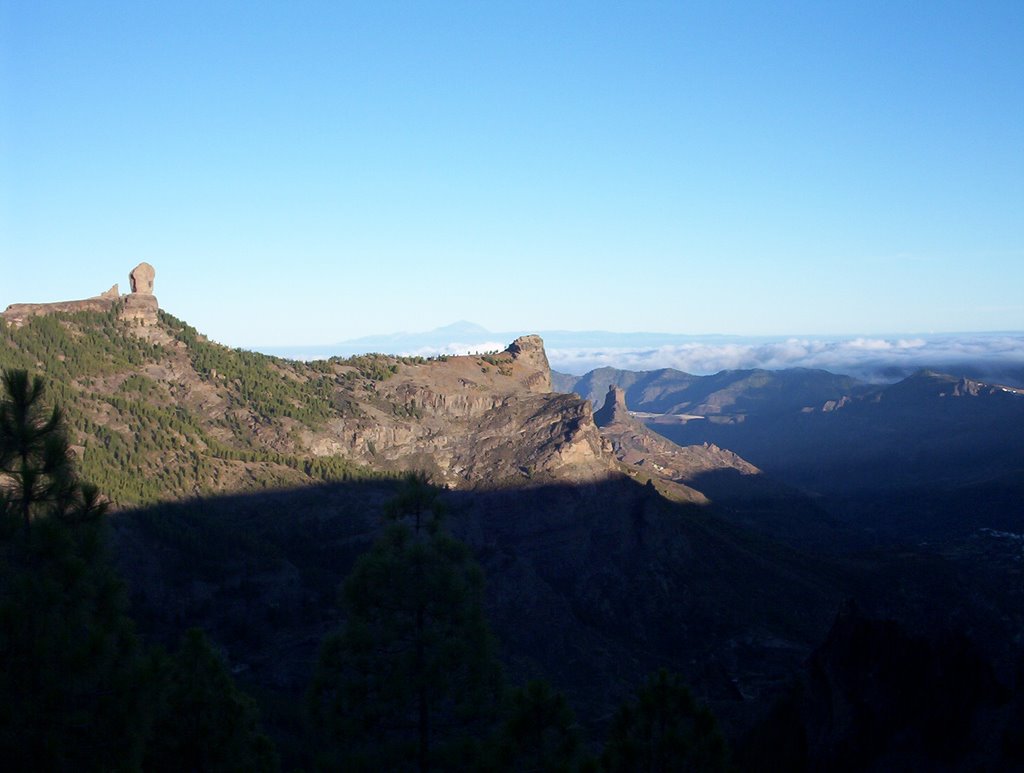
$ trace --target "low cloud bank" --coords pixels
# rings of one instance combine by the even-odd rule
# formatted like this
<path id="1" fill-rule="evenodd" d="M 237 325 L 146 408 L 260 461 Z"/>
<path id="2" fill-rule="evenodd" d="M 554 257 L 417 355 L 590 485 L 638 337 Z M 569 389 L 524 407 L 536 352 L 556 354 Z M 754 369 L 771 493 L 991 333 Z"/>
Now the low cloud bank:
<path id="1" fill-rule="evenodd" d="M 403 356 L 417 356 L 428 357 L 442 355 L 457 356 L 471 354 L 482 354 L 502 351 L 508 346 L 508 342 L 485 341 L 480 343 L 467 343 L 455 342 L 446 344 L 442 346 L 423 346 L 415 349 L 398 352 Z"/>
<path id="2" fill-rule="evenodd" d="M 1024 387 L 1024 333 L 899 338 L 866 337 L 838 340 L 791 338 L 785 340 L 717 343 L 699 342 L 666 345 L 648 348 L 569 348 L 549 349 L 547 353 L 554 370 L 580 375 L 599 366 L 632 370 L 670 368 L 701 375 L 732 369 L 751 369 L 816 368 L 849 375 L 872 382 L 894 382 L 922 368 L 930 368 Z"/>
<path id="3" fill-rule="evenodd" d="M 854 337 L 835 339 L 796 337 L 781 339 L 749 339 L 715 336 L 686 340 L 679 336 L 638 333 L 634 334 L 542 332 L 550 364 L 557 371 L 578 375 L 602 366 L 639 371 L 672 368 L 701 376 L 731 369 L 780 369 L 801 367 L 822 369 L 876 383 L 895 382 L 923 368 L 1024 388 L 1024 333 L 997 333 Z M 422 356 L 477 354 L 503 350 L 518 333 L 489 333 L 478 340 L 445 342 L 444 331 L 435 331 L 435 340 L 425 343 L 426 333 L 404 340 L 399 335 L 384 341 L 362 341 L 321 348 L 264 349 L 269 354 L 306 359 L 375 351 Z M 602 338 L 615 345 L 601 345 Z"/>

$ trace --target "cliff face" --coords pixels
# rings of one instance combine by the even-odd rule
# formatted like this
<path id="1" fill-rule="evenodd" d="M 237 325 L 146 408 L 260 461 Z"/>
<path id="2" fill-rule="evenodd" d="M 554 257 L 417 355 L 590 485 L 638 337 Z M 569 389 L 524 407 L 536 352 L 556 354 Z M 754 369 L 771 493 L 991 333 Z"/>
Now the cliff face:
<path id="1" fill-rule="evenodd" d="M 576 396 L 550 393 L 550 372 L 541 338 L 529 335 L 515 340 L 504 352 L 495 355 L 454 357 L 399 367 L 394 376 L 374 385 L 371 396 L 360 404 L 362 417 L 332 420 L 329 433 L 308 431 L 303 439 L 314 451 L 343 454 L 364 463 L 429 470 L 437 482 L 456 488 L 563 481 L 596 481 L 613 474 L 615 464 L 594 422 L 590 404 Z"/>
<path id="2" fill-rule="evenodd" d="M 735 454 L 708 444 L 681 447 L 648 429 L 644 424 L 630 414 L 625 401 L 625 391 L 618 386 L 610 385 L 603 406 L 593 417 L 622 469 L 632 477 L 651 481 L 656 488 L 675 498 L 693 502 L 706 503 L 708 499 L 699 482 L 703 475 L 725 471 L 744 476 L 757 475 L 759 470 Z"/>

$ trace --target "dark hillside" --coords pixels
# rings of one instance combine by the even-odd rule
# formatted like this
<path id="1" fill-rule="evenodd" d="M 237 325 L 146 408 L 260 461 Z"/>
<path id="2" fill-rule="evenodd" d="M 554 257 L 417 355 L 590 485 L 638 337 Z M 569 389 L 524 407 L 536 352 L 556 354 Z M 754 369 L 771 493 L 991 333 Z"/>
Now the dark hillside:
<path id="1" fill-rule="evenodd" d="M 701 695 L 723 706 L 738 721 L 764 696 L 771 696 L 824 634 L 849 582 L 842 570 L 729 526 L 706 508 L 672 504 L 647 487 L 626 480 L 583 487 L 561 486 L 491 492 L 449 492 L 445 497 L 451 531 L 472 546 L 486 573 L 488 612 L 514 683 L 544 677 L 568 693 L 577 711 L 591 722 L 607 715 L 647 673 L 664 666 L 684 673 Z M 160 640 L 173 640 L 183 628 L 198 624 L 223 646 L 237 671 L 262 687 L 298 694 L 305 688 L 321 637 L 338 623 L 335 607 L 337 588 L 380 525 L 382 504 L 395 493 L 391 483 L 351 482 L 263 494 L 216 497 L 119 513 L 114 520 L 118 561 L 133 591 L 135 614 L 146 633 Z"/>
<path id="2" fill-rule="evenodd" d="M 590 725 L 600 725 L 622 698 L 651 671 L 663 666 L 680 672 L 733 730 L 745 728 L 785 689 L 789 677 L 825 635 L 843 598 L 854 595 L 869 609 L 905 620 L 915 631 L 931 631 L 953 621 L 1000 637 L 1001 625 L 963 593 L 954 570 L 937 559 L 875 556 L 853 562 L 816 559 L 730 525 L 709 508 L 670 503 L 649 488 L 624 479 L 595 485 L 445 493 L 449 528 L 472 547 L 486 574 L 487 611 L 511 682 L 544 677 L 566 693 L 575 711 Z M 200 625 L 224 648 L 238 675 L 259 693 L 284 704 L 304 691 L 322 636 L 338 625 L 337 588 L 380 526 L 382 506 L 396 491 L 390 482 L 350 482 L 270 493 L 216 497 L 120 513 L 114 519 L 118 560 L 133 591 L 135 614 L 147 635 L 168 641 L 186 626 Z"/>
<path id="3" fill-rule="evenodd" d="M 748 416 L 743 422 L 693 421 L 682 424 L 650 423 L 651 428 L 678 443 L 713 442 L 735 451 L 761 468 L 791 484 L 825 495 L 894 491 L 912 488 L 947 488 L 969 485 L 1024 468 L 1024 392 L 925 371 L 891 386 L 878 388 L 863 396 L 837 401 L 821 410 Z"/>

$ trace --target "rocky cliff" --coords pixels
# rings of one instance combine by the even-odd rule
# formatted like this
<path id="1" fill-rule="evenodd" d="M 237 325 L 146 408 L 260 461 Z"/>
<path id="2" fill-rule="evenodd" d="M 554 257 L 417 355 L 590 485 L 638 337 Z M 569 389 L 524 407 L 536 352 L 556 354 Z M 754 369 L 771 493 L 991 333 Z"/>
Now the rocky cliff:
<path id="1" fill-rule="evenodd" d="M 365 389 L 357 416 L 336 417 L 328 424 L 328 432 L 313 429 L 302 431 L 303 442 L 316 453 L 338 453 L 365 463 L 404 469 L 427 469 L 438 482 L 454 488 L 563 481 L 597 481 L 614 473 L 614 463 L 594 422 L 590 404 L 577 396 L 550 393 L 550 372 L 541 338 L 527 335 L 514 341 L 505 351 L 494 355 L 456 357 L 399 365 L 392 376 Z M 343 374 L 347 367 L 338 363 L 335 367 Z"/>
<path id="2" fill-rule="evenodd" d="M 608 389 L 604 405 L 594 416 L 604 438 L 610 443 L 613 453 L 628 475 L 651 481 L 655 487 L 672 496 L 688 501 L 707 503 L 708 497 L 699 490 L 699 480 L 704 474 L 727 470 L 746 476 L 760 474 L 758 469 L 733 453 L 708 444 L 681 447 L 648 429 L 642 422 L 632 416 L 626 406 L 625 390 L 612 384 Z"/>

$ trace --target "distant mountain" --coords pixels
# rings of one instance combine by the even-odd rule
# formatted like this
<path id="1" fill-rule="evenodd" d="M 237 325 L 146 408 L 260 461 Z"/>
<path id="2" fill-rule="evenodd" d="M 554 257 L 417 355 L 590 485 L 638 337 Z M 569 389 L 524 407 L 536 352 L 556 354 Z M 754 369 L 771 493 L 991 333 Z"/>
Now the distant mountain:
<path id="1" fill-rule="evenodd" d="M 631 410 L 657 414 L 740 415 L 798 411 L 806 407 L 815 408 L 830 399 L 865 392 L 870 387 L 850 377 L 837 375 L 821 370 L 799 369 L 775 370 L 730 370 L 707 376 L 699 376 L 672 369 L 662 369 L 654 371 L 633 371 L 600 367 L 569 383 L 570 377 L 559 381 L 561 385 L 598 405 L 611 385 L 621 388 Z"/>
<path id="2" fill-rule="evenodd" d="M 679 444 L 714 443 L 734 451 L 778 479 L 818 496 L 835 515 L 890 535 L 921 539 L 955 535 L 968 536 L 981 527 L 1024 532 L 1024 397 L 1024 390 L 924 370 L 895 384 L 866 389 L 862 386 L 800 409 L 787 399 L 759 406 L 738 397 L 732 409 L 717 404 L 700 413 L 703 418 L 679 423 L 670 416 L 649 416 L 648 426 Z M 1007 485 L 1016 491 L 1016 501 L 1008 494 Z"/>

